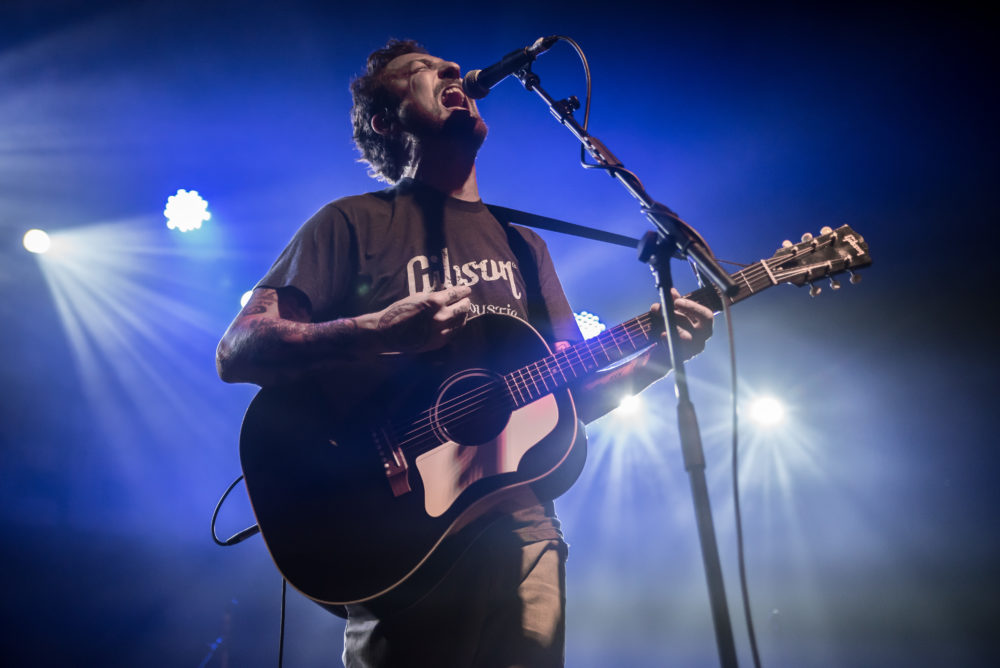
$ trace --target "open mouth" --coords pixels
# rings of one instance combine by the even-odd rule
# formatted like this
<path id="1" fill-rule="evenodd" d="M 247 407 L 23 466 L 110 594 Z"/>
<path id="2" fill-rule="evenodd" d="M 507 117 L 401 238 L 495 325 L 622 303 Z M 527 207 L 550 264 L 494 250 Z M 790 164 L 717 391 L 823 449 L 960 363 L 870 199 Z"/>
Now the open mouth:
<path id="1" fill-rule="evenodd" d="M 449 86 L 441 93 L 441 102 L 444 107 L 449 109 L 462 108 L 466 108 L 466 96 L 459 86 Z"/>

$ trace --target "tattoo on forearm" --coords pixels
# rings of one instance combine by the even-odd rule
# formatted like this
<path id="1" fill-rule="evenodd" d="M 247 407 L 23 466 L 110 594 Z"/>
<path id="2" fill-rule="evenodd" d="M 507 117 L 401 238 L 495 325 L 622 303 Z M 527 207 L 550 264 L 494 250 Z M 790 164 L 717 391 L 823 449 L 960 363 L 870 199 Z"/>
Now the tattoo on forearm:
<path id="1" fill-rule="evenodd" d="M 243 348 L 243 356 L 254 360 L 254 364 L 275 378 L 295 378 L 302 374 L 322 371 L 341 363 L 359 358 L 356 345 L 357 326 L 353 319 L 346 318 L 317 325 L 272 319 L 253 319 L 247 321 L 245 334 L 239 343 Z"/>
<path id="2" fill-rule="evenodd" d="M 263 384 L 295 379 L 305 375 L 335 370 L 346 362 L 361 361 L 367 357 L 369 345 L 359 334 L 360 328 L 354 318 L 317 323 L 310 322 L 308 304 L 294 299 L 294 294 L 282 296 L 270 289 L 256 290 L 217 349 L 217 361 L 220 371 L 236 382 L 247 381 Z"/>

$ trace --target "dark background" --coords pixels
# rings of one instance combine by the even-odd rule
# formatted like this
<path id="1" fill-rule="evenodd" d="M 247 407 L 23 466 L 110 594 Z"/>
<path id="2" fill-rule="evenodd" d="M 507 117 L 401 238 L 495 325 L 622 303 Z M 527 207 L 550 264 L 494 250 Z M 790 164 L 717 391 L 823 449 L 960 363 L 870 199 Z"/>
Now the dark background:
<path id="1" fill-rule="evenodd" d="M 987 666 L 1000 659 L 993 638 L 999 607 L 994 385 L 997 372 L 993 278 L 998 167 L 996 23 L 982 10 L 954 2 L 935 10 L 684 3 L 468 7 L 462 4 L 290 2 L 286 3 L 14 2 L 0 5 L 0 379 L 0 527 L 3 545 L 0 651 L 6 665 L 274 665 L 281 582 L 259 537 L 225 551 L 211 543 L 207 523 L 218 496 L 239 471 L 237 429 L 253 387 L 224 385 L 214 376 L 213 348 L 240 301 L 300 223 L 331 198 L 379 188 L 355 161 L 348 125 L 349 80 L 387 36 L 412 37 L 466 69 L 483 66 L 544 34 L 569 34 L 585 48 L 595 80 L 591 130 L 642 178 L 650 192 L 696 225 L 721 258 L 747 263 L 771 255 L 783 239 L 847 222 L 866 238 L 875 261 L 860 284 L 810 299 L 804 291 L 782 286 L 733 309 L 742 402 L 767 392 L 787 403 L 788 421 L 766 432 L 743 419 L 741 477 L 750 595 L 765 666 Z M 591 460 L 582 479 L 558 504 L 570 544 L 567 666 L 708 666 L 717 660 L 687 482 L 676 443 L 670 383 L 647 391 L 639 417 L 607 416 L 591 428 Z M 479 105 L 492 130 L 478 162 L 483 199 L 638 237 L 647 228 L 634 203 L 611 178 L 579 168 L 575 140 L 512 78 Z M 709 463 L 709 481 L 740 658 L 750 664 L 738 586 L 730 483 L 727 350 L 721 318 L 709 350 L 689 365 Z M 569 299 L 612 324 L 640 312 L 655 299 L 648 272 L 627 250 L 545 233 Z M 338 665 L 343 623 L 294 592 L 289 599 L 286 666 Z M 562 43 L 535 64 L 544 86 L 556 97 L 585 94 L 582 70 L 574 53 Z M 161 209 L 177 188 L 196 189 L 209 201 L 212 219 L 188 236 L 166 229 Z M 220 533 L 228 535 L 254 521 L 241 491 L 221 514 Z M 26 254 L 20 238 L 33 227 L 48 229 L 63 253 Z M 678 282 L 693 287 L 688 271 L 677 265 Z"/>

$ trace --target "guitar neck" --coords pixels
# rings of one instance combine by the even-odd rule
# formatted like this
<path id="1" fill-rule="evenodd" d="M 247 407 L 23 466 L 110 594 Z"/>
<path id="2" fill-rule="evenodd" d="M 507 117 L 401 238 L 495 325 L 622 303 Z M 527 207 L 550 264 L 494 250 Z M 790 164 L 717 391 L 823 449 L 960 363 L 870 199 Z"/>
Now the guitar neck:
<path id="1" fill-rule="evenodd" d="M 548 394 L 589 376 L 594 372 L 650 345 L 656 326 L 652 313 L 647 312 L 606 331 L 595 337 L 585 340 L 505 375 L 504 379 L 515 407 L 526 405 Z"/>
<path id="2" fill-rule="evenodd" d="M 777 263 L 772 259 L 772 265 L 766 260 L 762 260 L 730 275 L 739 290 L 734 296 L 724 296 L 712 285 L 705 286 L 688 294 L 684 297 L 709 308 L 716 314 L 723 309 L 723 299 L 733 304 L 744 300 L 766 289 L 786 281 L 785 273 L 777 268 Z"/>
<path id="3" fill-rule="evenodd" d="M 661 319 L 650 312 L 646 312 L 602 333 L 505 375 L 504 379 L 515 408 L 528 404 L 556 390 L 561 389 L 653 344 L 663 329 Z M 731 275 L 740 288 L 736 296 L 726 297 L 732 305 L 780 282 L 767 261 L 763 260 Z M 723 296 L 712 286 L 706 286 L 684 296 L 715 311 L 721 311 Z"/>

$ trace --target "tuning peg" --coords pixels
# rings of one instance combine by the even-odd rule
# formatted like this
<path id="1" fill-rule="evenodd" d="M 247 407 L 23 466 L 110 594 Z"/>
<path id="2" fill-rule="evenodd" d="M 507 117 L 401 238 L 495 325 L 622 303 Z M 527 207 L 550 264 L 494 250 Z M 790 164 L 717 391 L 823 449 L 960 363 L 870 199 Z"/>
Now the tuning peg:
<path id="1" fill-rule="evenodd" d="M 810 241 L 814 238 L 812 234 L 807 232 L 808 233 L 803 234 L 801 238 L 801 242 L 806 242 Z"/>
<path id="2" fill-rule="evenodd" d="M 849 271 L 850 275 L 850 279 L 849 280 L 851 284 L 856 284 L 861 282 L 862 276 L 853 272 L 854 271 Z"/>
<path id="3" fill-rule="evenodd" d="M 820 234 L 822 235 L 826 235 L 832 233 L 832 228 L 828 226 L 823 226 L 820 230 Z"/>
<path id="4" fill-rule="evenodd" d="M 789 240 L 785 239 L 781 244 L 782 248 L 789 248 L 793 246 L 793 243 Z"/>
<path id="5" fill-rule="evenodd" d="M 840 283 L 836 278 L 832 277 L 829 279 L 829 283 L 832 290 L 838 290 L 842 287 Z"/>
<path id="6" fill-rule="evenodd" d="M 810 287 L 809 292 L 810 297 L 815 297 L 819 295 L 822 291 L 821 287 L 814 284 L 815 283 L 810 283 Z"/>

